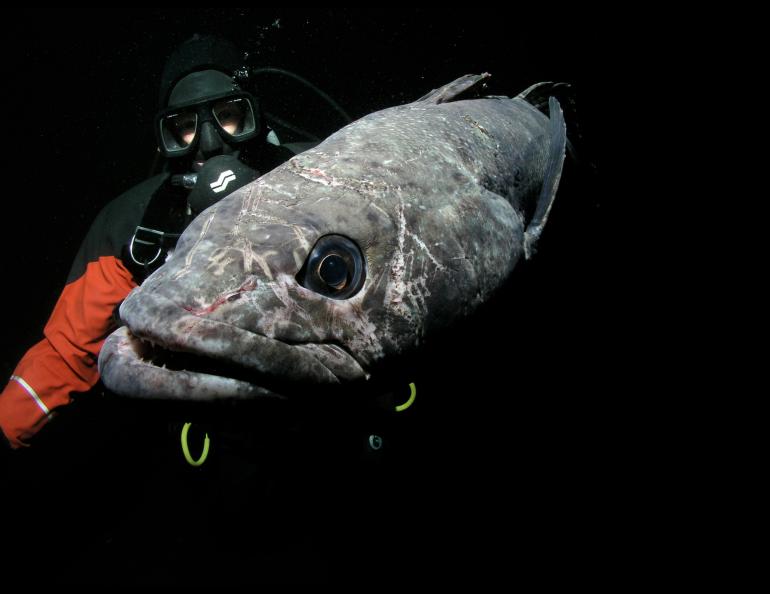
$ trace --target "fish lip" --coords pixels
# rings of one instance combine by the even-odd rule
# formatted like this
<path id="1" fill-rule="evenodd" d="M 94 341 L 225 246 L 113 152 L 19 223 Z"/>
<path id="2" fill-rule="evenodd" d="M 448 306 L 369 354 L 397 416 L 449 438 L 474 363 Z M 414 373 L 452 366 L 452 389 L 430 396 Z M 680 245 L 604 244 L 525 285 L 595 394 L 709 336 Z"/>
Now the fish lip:
<path id="1" fill-rule="evenodd" d="M 119 395 L 141 398 L 180 400 L 252 399 L 266 397 L 280 399 L 286 399 L 283 395 L 256 384 L 232 378 L 189 370 L 175 370 L 155 365 L 141 356 L 142 346 L 149 343 L 133 335 L 126 326 L 122 326 L 110 335 L 100 351 L 98 362 L 99 371 L 103 381 L 111 391 Z"/>
<path id="2" fill-rule="evenodd" d="M 141 312 L 132 296 L 128 298 L 121 309 L 121 315 L 126 325 L 106 342 L 99 357 L 99 367 L 107 387 L 113 389 L 113 385 L 130 396 L 132 391 L 177 392 L 173 387 L 165 389 L 163 381 L 201 382 L 205 389 L 199 391 L 202 399 L 215 399 L 221 397 L 248 397 L 254 391 L 259 395 L 287 396 L 298 391 L 333 385 L 338 389 L 341 385 L 369 378 L 360 362 L 343 346 L 333 343 L 288 343 L 223 322 L 192 314 L 162 296 L 152 295 L 150 304 L 146 302 L 147 296 L 142 296 L 145 307 L 151 305 L 156 311 L 156 319 L 164 319 L 164 324 L 154 323 Z M 146 359 L 154 355 L 158 363 L 179 357 L 199 365 L 178 369 L 161 367 Z M 223 367 L 230 373 L 221 375 L 209 371 L 212 367 L 216 370 Z M 221 396 L 212 392 L 221 388 Z M 129 373 L 137 376 L 132 383 Z M 138 381 L 148 385 L 137 386 Z"/>

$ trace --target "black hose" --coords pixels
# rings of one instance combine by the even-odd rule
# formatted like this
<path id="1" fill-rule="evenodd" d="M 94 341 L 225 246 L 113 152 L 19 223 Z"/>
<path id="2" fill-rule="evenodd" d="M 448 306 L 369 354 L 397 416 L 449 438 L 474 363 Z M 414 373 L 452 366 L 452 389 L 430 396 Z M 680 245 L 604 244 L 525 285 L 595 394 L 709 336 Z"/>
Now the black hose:
<path id="1" fill-rule="evenodd" d="M 346 113 L 342 107 L 327 94 L 306 79 L 292 72 L 278 68 L 260 68 L 252 70 L 252 74 L 272 73 L 279 74 L 292 78 L 303 84 L 318 94 L 322 98 L 348 123 L 352 122 L 352 118 Z"/>
<path id="2" fill-rule="evenodd" d="M 265 112 L 265 116 L 268 121 L 276 123 L 285 128 L 311 141 L 317 142 L 321 140 L 315 135 L 308 132 L 303 129 L 296 126 L 269 112 Z"/>

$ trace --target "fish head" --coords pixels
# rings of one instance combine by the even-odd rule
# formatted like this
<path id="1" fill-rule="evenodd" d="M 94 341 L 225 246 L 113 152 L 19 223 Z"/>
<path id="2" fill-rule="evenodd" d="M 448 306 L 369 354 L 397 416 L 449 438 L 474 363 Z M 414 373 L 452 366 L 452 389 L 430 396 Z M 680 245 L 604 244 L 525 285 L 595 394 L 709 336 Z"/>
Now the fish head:
<path id="1" fill-rule="evenodd" d="M 496 282 L 486 274 L 487 269 L 499 269 L 500 258 L 510 261 L 520 226 L 510 206 L 474 196 L 458 201 L 441 200 L 442 188 L 393 187 L 345 175 L 344 160 L 325 169 L 313 155 L 303 154 L 208 208 L 185 230 L 171 259 L 130 294 L 119 309 L 124 326 L 107 340 L 98 361 L 105 384 L 119 394 L 151 398 L 207 400 L 293 394 L 310 386 L 336 386 L 367 381 L 379 363 L 419 346 L 435 326 L 443 326 L 472 309 Z"/>

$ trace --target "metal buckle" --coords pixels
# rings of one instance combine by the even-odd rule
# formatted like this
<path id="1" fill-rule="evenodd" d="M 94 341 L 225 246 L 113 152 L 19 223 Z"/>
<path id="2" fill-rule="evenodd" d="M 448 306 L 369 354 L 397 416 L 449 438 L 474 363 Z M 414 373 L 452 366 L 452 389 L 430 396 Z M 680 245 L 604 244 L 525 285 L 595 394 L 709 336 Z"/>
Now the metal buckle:
<path id="1" fill-rule="evenodd" d="M 175 241 L 179 238 L 181 234 L 174 234 L 148 228 L 137 226 L 129 247 L 129 253 L 132 259 L 137 265 L 144 266 L 148 266 L 154 263 L 160 256 L 164 249 L 164 245 L 168 239 Z M 135 243 L 145 246 L 157 246 L 157 251 L 150 261 L 139 261 L 134 253 L 134 247 Z"/>

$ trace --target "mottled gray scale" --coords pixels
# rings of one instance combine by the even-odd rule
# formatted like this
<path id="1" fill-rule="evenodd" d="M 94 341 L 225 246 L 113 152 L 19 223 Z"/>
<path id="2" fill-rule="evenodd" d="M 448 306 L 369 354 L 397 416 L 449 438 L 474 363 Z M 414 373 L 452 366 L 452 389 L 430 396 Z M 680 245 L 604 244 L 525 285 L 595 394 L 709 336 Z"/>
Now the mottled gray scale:
<path id="1" fill-rule="evenodd" d="M 120 310 L 126 326 L 107 340 L 99 359 L 105 385 L 122 395 L 144 397 L 204 399 L 257 397 L 276 393 L 264 385 L 301 383 L 324 384 L 366 380 L 373 365 L 430 339 L 432 333 L 469 314 L 504 282 L 521 256 L 532 253 L 556 192 L 564 156 L 564 124 L 557 101 L 550 99 L 550 120 L 522 98 L 463 98 L 478 93 L 487 75 L 468 75 L 435 91 L 416 102 L 373 113 L 345 127 L 314 148 L 298 156 L 204 211 L 183 234 L 173 258 L 127 298 Z M 333 299 L 301 286 L 297 276 L 318 240 L 327 235 L 345 236 L 359 246 L 365 260 L 366 278 L 360 291 L 347 299 Z M 167 351 L 189 353 L 242 370 L 237 379 L 198 372 L 162 369 L 153 358 Z"/>

